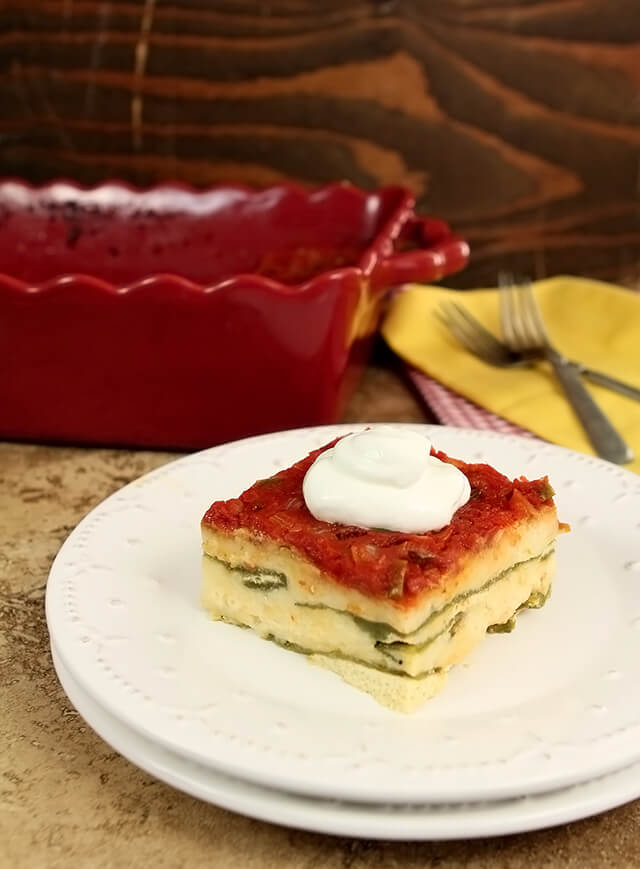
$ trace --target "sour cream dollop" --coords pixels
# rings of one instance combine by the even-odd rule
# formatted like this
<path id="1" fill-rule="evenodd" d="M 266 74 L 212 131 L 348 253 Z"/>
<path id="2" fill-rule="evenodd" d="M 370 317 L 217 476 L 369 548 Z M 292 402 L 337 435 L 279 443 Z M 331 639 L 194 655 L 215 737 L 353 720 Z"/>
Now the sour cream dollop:
<path id="1" fill-rule="evenodd" d="M 470 498 L 470 487 L 467 477 L 457 468 L 430 455 L 431 441 L 417 432 L 390 426 L 384 426 L 345 436 L 334 447 L 321 453 L 308 470 L 303 481 L 303 495 L 309 511 L 320 521 L 409 533 L 422 533 L 443 528 L 450 522 L 454 514 Z"/>

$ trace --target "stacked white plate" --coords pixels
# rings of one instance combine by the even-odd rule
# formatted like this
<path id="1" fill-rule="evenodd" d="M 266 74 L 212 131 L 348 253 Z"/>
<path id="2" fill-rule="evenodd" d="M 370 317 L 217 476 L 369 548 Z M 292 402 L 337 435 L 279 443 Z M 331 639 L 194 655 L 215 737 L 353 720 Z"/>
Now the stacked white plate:
<path id="1" fill-rule="evenodd" d="M 542 610 L 522 614 L 514 634 L 489 636 L 467 662 L 453 670 L 443 692 L 412 716 L 396 715 L 300 656 L 263 641 L 248 631 L 211 621 L 200 607 L 200 518 L 212 501 L 237 495 L 256 479 L 268 476 L 336 436 L 363 426 L 334 426 L 268 435 L 218 447 L 181 459 L 144 477 L 111 496 L 82 521 L 63 546 L 52 568 L 47 589 L 47 615 L 55 666 L 70 700 L 95 731 L 133 763 L 172 785 L 204 800 L 257 818 L 316 831 L 373 838 L 413 839 L 464 838 L 536 829 L 594 814 L 640 796 L 640 542 L 640 479 L 629 472 L 587 456 L 529 439 L 442 427 L 422 427 L 440 449 L 468 461 L 486 461 L 508 475 L 549 476 L 554 485 L 560 518 L 573 527 L 558 543 L 558 570 L 551 599 Z"/>

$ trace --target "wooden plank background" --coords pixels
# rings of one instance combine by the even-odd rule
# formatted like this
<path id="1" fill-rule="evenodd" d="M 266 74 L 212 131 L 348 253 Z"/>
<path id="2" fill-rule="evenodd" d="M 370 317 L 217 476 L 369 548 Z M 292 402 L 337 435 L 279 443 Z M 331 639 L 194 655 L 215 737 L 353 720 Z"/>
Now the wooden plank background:
<path id="1" fill-rule="evenodd" d="M 0 172 L 40 182 L 63 174 L 88 183 L 116 176 L 142 183 L 177 177 L 199 186 L 229 179 L 262 186 L 286 177 L 311 185 L 345 177 L 366 187 L 389 183 L 408 184 L 418 193 L 421 210 L 444 216 L 473 243 L 473 265 L 456 282 L 460 286 L 489 285 L 504 266 L 537 276 L 567 271 L 637 283 L 640 276 L 640 0 L 253 0 L 0 0 Z"/>

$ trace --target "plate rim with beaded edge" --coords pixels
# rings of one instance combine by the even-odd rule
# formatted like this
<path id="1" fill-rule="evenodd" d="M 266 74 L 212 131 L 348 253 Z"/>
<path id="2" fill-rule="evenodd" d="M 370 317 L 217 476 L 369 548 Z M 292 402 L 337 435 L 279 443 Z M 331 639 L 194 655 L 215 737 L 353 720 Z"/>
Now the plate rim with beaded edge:
<path id="1" fill-rule="evenodd" d="M 490 635 L 468 659 L 453 670 L 443 690 L 410 717 L 394 713 L 302 657 L 258 638 L 253 632 L 211 621 L 200 607 L 200 519 L 211 501 L 235 496 L 260 477 L 272 474 L 337 436 L 366 428 L 371 423 L 298 429 L 233 442 L 181 458 L 130 483 L 97 506 L 68 537 L 52 565 L 46 592 L 47 623 L 60 659 L 83 690 L 120 721 L 164 747 L 221 772 L 261 785 L 318 797 L 379 803 L 473 802 L 539 794 L 611 773 L 640 759 L 640 695 L 633 690 L 640 671 L 640 478 L 616 466 L 557 446 L 516 436 L 438 426 L 403 424 L 430 437 L 436 447 L 467 461 L 486 461 L 508 475 L 549 476 L 556 493 L 559 517 L 574 529 L 558 542 L 558 567 L 551 598 L 542 610 L 524 614 L 512 635 Z"/>
<path id="2" fill-rule="evenodd" d="M 567 788 L 533 796 L 483 803 L 420 805 L 354 803 L 320 799 L 261 787 L 240 779 L 233 778 L 173 753 L 140 735 L 111 715 L 75 683 L 52 647 L 54 665 L 62 687 L 80 715 L 102 739 L 131 762 L 158 779 L 196 798 L 259 820 L 319 833 L 363 838 L 409 841 L 468 839 L 528 832 L 580 820 L 617 807 L 640 796 L 640 762 L 617 772 Z"/>

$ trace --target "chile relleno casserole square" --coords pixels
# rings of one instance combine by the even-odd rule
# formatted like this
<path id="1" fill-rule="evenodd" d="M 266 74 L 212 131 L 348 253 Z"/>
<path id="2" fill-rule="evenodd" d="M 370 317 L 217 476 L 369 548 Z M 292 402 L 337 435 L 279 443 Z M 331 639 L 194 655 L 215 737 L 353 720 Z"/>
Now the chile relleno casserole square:
<path id="1" fill-rule="evenodd" d="M 237 498 L 213 503 L 202 520 L 203 570 L 202 604 L 214 619 L 253 628 L 261 637 L 307 656 L 394 710 L 410 713 L 441 688 L 451 667 L 467 656 L 489 631 L 509 631 L 519 610 L 541 607 L 548 596 L 554 571 L 554 544 L 558 533 L 567 527 L 559 524 L 551 488 L 546 478 L 530 481 L 522 477 L 512 481 L 488 465 L 463 463 L 435 450 L 431 455 L 458 468 L 468 479 L 472 494 L 441 530 L 411 534 L 319 521 L 307 509 L 302 487 L 308 469 L 319 455 L 334 445 L 334 441 L 272 477 L 259 480 Z"/>

